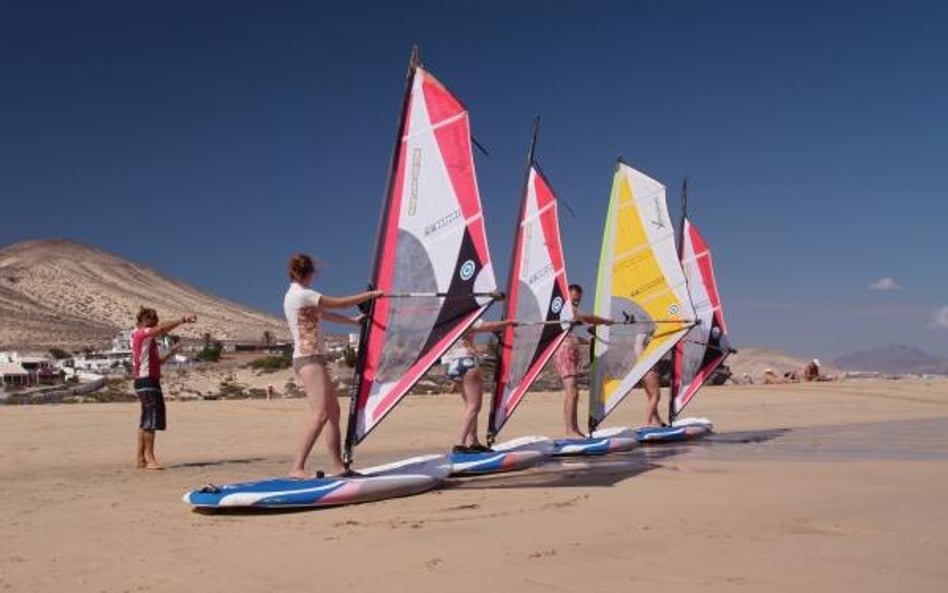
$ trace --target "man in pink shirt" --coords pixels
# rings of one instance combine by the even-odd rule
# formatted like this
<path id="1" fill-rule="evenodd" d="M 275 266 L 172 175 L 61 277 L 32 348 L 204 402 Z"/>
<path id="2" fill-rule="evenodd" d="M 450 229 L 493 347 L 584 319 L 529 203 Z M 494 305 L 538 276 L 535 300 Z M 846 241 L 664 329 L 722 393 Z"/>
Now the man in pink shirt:
<path id="1" fill-rule="evenodd" d="M 154 451 L 155 432 L 166 428 L 166 419 L 164 399 L 160 384 L 160 366 L 175 354 L 177 348 L 177 344 L 163 357 L 159 356 L 158 339 L 180 325 L 196 322 L 196 316 L 192 315 L 171 321 L 160 323 L 157 313 L 154 309 L 142 307 L 137 316 L 137 327 L 132 333 L 133 375 L 134 387 L 141 404 L 141 410 L 136 461 L 136 467 L 152 470 L 165 469 L 157 462 Z"/>

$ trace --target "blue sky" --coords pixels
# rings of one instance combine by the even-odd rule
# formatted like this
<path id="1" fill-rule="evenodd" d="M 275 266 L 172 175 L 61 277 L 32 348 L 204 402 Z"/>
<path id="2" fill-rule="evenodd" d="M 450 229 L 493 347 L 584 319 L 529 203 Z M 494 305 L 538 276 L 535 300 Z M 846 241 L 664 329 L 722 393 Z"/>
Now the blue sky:
<path id="1" fill-rule="evenodd" d="M 856 349 L 903 343 L 948 356 L 948 280 L 944 159 L 948 151 L 948 8 L 937 2 L 655 2 L 322 3 L 318 2 L 34 2 L 0 8 L 0 246 L 32 238 L 67 238 L 98 246 L 238 302 L 279 314 L 285 283 L 284 262 L 294 250 L 312 253 L 327 263 L 318 286 L 330 295 L 359 291 L 369 278 L 371 254 L 411 43 L 419 43 L 425 64 L 470 107 L 474 135 L 491 153 L 475 157 L 492 252 L 501 276 L 505 274 L 532 116 L 543 118 L 537 157 L 555 188 L 577 216 L 562 216 L 570 279 L 592 287 L 614 161 L 618 156 L 668 184 L 670 208 L 677 212 L 681 178 L 691 180 L 690 214 L 711 245 L 734 344 L 771 347 L 827 358 Z"/>

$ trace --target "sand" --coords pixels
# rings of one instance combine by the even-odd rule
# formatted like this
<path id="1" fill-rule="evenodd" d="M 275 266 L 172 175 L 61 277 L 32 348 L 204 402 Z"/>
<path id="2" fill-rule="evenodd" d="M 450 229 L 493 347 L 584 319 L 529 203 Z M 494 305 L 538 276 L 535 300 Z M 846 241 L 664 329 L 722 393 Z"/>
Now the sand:
<path id="1" fill-rule="evenodd" d="M 132 468 L 137 404 L 0 407 L 0 591 L 143 592 L 186 591 L 628 591 L 660 588 L 664 591 L 941 591 L 948 582 L 948 430 L 948 381 L 852 381 L 811 385 L 735 386 L 706 389 L 688 412 L 715 420 L 718 435 L 695 445 L 653 447 L 622 455 L 451 483 L 444 489 L 417 496 L 356 506 L 273 514 L 199 514 L 180 501 L 183 492 L 206 483 L 253 479 L 285 472 L 303 419 L 304 400 L 170 402 L 170 430 L 159 436 L 158 449 L 168 471 L 148 472 Z M 449 445 L 461 410 L 455 395 L 408 398 L 356 452 L 362 466 L 442 449 Z M 560 423 L 557 394 L 532 394 L 506 429 L 506 437 L 556 433 Z M 610 419 L 610 425 L 636 424 L 642 412 L 642 393 L 636 391 Z M 323 459 L 319 443 L 312 459 L 315 468 Z"/>

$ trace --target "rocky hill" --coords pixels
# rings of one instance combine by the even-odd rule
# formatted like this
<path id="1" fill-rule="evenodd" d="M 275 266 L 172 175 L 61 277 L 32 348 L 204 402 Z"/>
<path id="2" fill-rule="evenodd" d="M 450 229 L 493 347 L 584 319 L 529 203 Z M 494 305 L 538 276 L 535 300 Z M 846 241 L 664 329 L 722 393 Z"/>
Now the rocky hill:
<path id="1" fill-rule="evenodd" d="M 165 319 L 190 312 L 198 315 L 199 323 L 182 327 L 179 334 L 186 338 L 199 338 L 207 331 L 217 339 L 259 341 L 266 330 L 277 339 L 288 339 L 285 323 L 279 318 L 206 293 L 154 270 L 90 246 L 64 240 L 22 241 L 0 251 L 0 349 L 43 349 L 54 346 L 68 349 L 89 346 L 106 346 L 118 330 L 132 327 L 139 306 L 154 306 Z"/>
<path id="2" fill-rule="evenodd" d="M 834 363 L 842 369 L 850 371 L 873 371 L 894 374 L 937 374 L 948 375 L 948 359 L 933 356 L 917 348 L 903 345 L 891 345 L 886 347 L 849 353 L 835 359 Z"/>

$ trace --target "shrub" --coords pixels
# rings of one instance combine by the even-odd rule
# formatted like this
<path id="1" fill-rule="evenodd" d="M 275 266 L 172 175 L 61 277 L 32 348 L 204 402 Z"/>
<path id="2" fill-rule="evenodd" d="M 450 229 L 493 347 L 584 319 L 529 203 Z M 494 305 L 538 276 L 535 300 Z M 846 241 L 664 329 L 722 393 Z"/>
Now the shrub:
<path id="1" fill-rule="evenodd" d="M 292 366 L 292 358 L 290 352 L 286 352 L 280 355 L 267 356 L 251 361 L 248 366 L 256 370 L 259 370 L 265 373 L 271 373 L 283 369 L 288 368 Z"/>
<path id="2" fill-rule="evenodd" d="M 54 359 L 59 360 L 70 358 L 71 354 L 67 351 L 60 348 L 54 347 L 49 349 L 49 353 Z"/>
<path id="3" fill-rule="evenodd" d="M 214 341 L 210 342 L 206 342 L 203 348 L 195 357 L 198 361 L 207 362 L 216 362 L 220 360 L 223 347 L 220 341 Z"/>
<path id="4" fill-rule="evenodd" d="M 350 346 L 346 346 L 343 352 L 343 357 L 345 365 L 351 368 L 355 368 L 357 361 L 357 354 L 355 350 Z"/>

